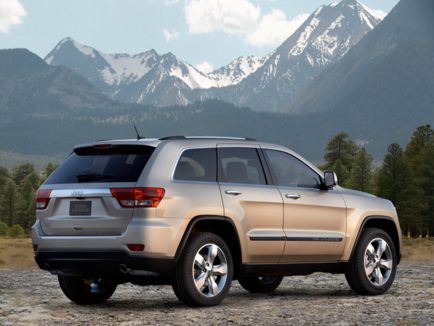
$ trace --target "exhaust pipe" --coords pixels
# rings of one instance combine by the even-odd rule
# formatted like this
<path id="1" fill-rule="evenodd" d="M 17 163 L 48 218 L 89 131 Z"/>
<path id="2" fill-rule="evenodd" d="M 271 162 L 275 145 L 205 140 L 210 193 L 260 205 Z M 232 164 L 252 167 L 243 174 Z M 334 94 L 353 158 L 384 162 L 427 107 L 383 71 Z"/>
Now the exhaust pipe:
<path id="1" fill-rule="evenodd" d="M 120 273 L 121 271 L 124 275 L 125 274 L 136 276 L 149 276 L 154 277 L 159 276 L 159 274 L 154 272 L 143 270 L 134 270 L 129 268 L 124 264 L 120 264 L 119 267 Z"/>
<path id="2" fill-rule="evenodd" d="M 119 267 L 119 269 L 122 273 L 127 274 L 129 274 L 127 273 L 131 270 L 124 264 L 120 264 Z"/>

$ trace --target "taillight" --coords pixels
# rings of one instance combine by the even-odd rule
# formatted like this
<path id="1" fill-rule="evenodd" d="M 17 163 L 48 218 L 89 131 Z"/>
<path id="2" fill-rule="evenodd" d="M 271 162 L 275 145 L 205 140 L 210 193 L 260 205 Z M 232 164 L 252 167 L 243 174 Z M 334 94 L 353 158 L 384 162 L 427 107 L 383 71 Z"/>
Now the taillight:
<path id="1" fill-rule="evenodd" d="M 144 251 L 145 247 L 145 245 L 143 244 L 127 244 L 128 249 L 131 251 Z"/>
<path id="2" fill-rule="evenodd" d="M 93 146 L 95 147 L 93 148 L 100 149 L 105 149 L 112 148 L 112 144 L 97 144 Z"/>
<path id="3" fill-rule="evenodd" d="M 36 192 L 36 208 L 37 210 L 41 210 L 46 209 L 50 200 L 51 189 L 41 189 Z"/>
<path id="4" fill-rule="evenodd" d="M 157 207 L 160 202 L 164 196 L 165 192 L 165 188 L 148 187 L 144 188 L 134 187 L 130 187 L 128 188 L 110 188 L 112 194 L 118 201 L 121 206 L 125 208 L 144 207 Z"/>

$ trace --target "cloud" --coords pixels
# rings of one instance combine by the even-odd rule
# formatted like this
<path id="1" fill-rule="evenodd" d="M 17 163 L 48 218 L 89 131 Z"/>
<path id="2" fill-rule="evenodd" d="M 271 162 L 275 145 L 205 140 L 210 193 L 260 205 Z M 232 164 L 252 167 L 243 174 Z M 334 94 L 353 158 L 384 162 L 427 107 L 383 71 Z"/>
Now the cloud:
<path id="1" fill-rule="evenodd" d="M 298 15 L 291 20 L 287 20 L 285 13 L 278 9 L 274 9 L 268 14 L 263 15 L 253 31 L 246 34 L 246 42 L 254 46 L 261 47 L 272 47 L 280 44 L 296 31 L 297 29 L 309 16 L 308 14 L 302 14 Z"/>
<path id="2" fill-rule="evenodd" d="M 163 29 L 163 32 L 166 42 L 169 42 L 179 37 L 179 32 L 177 30 L 173 29 L 171 30 Z"/>
<path id="3" fill-rule="evenodd" d="M 180 0 L 164 0 L 164 4 L 169 6 L 179 3 Z"/>
<path id="4" fill-rule="evenodd" d="M 210 63 L 206 61 L 203 61 L 203 62 L 196 64 L 195 67 L 200 71 L 206 74 L 211 72 L 214 71 L 214 66 Z"/>
<path id="5" fill-rule="evenodd" d="M 18 25 L 22 23 L 22 18 L 27 14 L 24 8 L 18 0 L 0 0 L 0 32 L 7 33 L 12 25 Z"/>
<path id="6" fill-rule="evenodd" d="M 309 14 L 301 14 L 290 20 L 288 20 L 284 12 L 277 9 L 272 9 L 268 14 L 262 14 L 261 9 L 259 5 L 254 5 L 250 0 L 187 0 L 185 7 L 185 17 L 188 27 L 189 32 L 195 34 L 209 33 L 217 31 L 221 31 L 227 34 L 236 35 L 243 39 L 248 44 L 258 47 L 273 47 L 278 45 L 291 35 L 305 20 Z"/>
<path id="7" fill-rule="evenodd" d="M 260 16 L 260 7 L 254 5 L 247 0 L 189 0 L 185 7 L 185 16 L 189 31 L 196 34 L 203 33 L 207 33 L 217 31 L 222 31 L 229 34 L 244 34 L 250 27 L 256 23 Z"/>

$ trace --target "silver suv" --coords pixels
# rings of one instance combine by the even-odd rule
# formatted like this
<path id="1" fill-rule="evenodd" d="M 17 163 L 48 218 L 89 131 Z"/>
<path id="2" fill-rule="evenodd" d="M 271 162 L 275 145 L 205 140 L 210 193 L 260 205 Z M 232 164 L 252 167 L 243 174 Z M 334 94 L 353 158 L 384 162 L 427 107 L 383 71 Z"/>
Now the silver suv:
<path id="1" fill-rule="evenodd" d="M 37 220 L 32 229 L 35 258 L 40 267 L 58 276 L 61 289 L 69 299 L 78 304 L 104 303 L 114 292 L 118 284 L 129 282 L 140 285 L 171 284 L 177 297 L 188 306 L 207 306 L 219 304 L 228 292 L 232 281 L 236 279 L 248 291 L 258 293 L 270 292 L 278 287 L 284 276 L 309 274 L 315 272 L 344 273 L 352 289 L 361 294 L 382 294 L 391 286 L 401 255 L 401 232 L 395 208 L 390 201 L 337 186 L 335 173 L 322 171 L 286 147 L 240 138 L 175 136 L 157 139 L 107 140 L 78 146 L 37 191 Z"/>

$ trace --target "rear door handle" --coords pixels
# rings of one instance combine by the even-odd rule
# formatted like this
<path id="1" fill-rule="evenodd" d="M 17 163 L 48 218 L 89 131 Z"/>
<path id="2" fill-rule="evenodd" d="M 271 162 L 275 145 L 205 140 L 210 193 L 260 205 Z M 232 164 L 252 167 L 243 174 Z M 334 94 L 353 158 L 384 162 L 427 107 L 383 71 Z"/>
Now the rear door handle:
<path id="1" fill-rule="evenodd" d="M 285 197 L 289 199 L 293 199 L 295 200 L 301 198 L 301 195 L 299 194 L 286 194 Z"/>
<path id="2" fill-rule="evenodd" d="M 233 195 L 236 196 L 241 194 L 241 192 L 237 190 L 225 190 L 225 193 L 229 195 Z"/>

